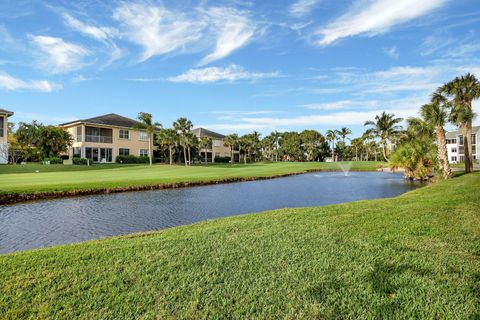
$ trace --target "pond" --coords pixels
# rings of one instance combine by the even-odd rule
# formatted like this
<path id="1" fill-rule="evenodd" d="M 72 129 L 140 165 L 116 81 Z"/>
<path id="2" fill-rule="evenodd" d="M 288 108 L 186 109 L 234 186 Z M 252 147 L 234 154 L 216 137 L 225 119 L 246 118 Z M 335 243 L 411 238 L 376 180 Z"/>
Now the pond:
<path id="1" fill-rule="evenodd" d="M 188 188 L 124 193 L 49 200 L 4 206 L 0 206 L 0 254 L 35 248 L 44 247 L 130 233 L 163 229 L 209 219 L 281 208 L 317 206 L 361 200 L 396 196 L 418 187 L 418 185 L 407 182 L 403 179 L 401 174 L 376 172 L 352 172 L 347 176 L 339 172 L 324 172 L 299 175 L 268 180 L 213 185 Z"/>

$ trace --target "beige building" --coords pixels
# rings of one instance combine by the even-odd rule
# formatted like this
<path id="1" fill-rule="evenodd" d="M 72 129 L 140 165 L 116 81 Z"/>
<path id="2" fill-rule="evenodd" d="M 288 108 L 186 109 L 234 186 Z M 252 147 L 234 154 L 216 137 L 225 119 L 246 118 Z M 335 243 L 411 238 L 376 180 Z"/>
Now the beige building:
<path id="1" fill-rule="evenodd" d="M 231 151 L 230 147 L 225 146 L 223 142 L 224 135 L 202 128 L 197 128 L 192 131 L 198 139 L 205 136 L 212 138 L 212 145 L 208 149 L 203 148 L 200 150 L 200 154 L 203 160 L 205 157 L 205 151 L 207 154 L 207 158 L 209 162 L 213 162 L 216 157 L 231 157 Z M 239 161 L 239 151 L 234 149 L 234 161 L 237 162 Z"/>
<path id="2" fill-rule="evenodd" d="M 4 164 L 8 163 L 8 145 L 7 141 L 8 135 L 8 118 L 13 115 L 13 112 L 4 109 L 0 109 L 0 164 Z"/>
<path id="3" fill-rule="evenodd" d="M 73 135 L 74 141 L 68 152 L 70 158 L 77 157 L 89 159 L 94 162 L 107 163 L 115 162 L 117 156 L 124 155 L 148 156 L 149 146 L 148 135 L 146 131 L 137 129 L 142 123 L 113 113 L 88 119 L 78 120 L 59 125 Z M 153 140 L 151 147 L 153 149 Z"/>

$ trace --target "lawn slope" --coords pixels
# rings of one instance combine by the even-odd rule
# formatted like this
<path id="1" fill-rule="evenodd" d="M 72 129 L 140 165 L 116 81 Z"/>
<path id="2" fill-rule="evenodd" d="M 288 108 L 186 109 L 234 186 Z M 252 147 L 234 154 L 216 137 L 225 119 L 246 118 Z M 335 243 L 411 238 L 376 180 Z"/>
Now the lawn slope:
<path id="1" fill-rule="evenodd" d="M 238 318 L 371 319 L 472 319 L 480 317 L 480 174 L 474 173 L 416 190 L 396 198 L 366 201 L 322 207 L 278 210 L 264 213 L 225 218 L 174 228 L 160 232 L 113 238 L 0 256 L 0 316 L 7 319 L 31 318 L 92 319 Z"/>

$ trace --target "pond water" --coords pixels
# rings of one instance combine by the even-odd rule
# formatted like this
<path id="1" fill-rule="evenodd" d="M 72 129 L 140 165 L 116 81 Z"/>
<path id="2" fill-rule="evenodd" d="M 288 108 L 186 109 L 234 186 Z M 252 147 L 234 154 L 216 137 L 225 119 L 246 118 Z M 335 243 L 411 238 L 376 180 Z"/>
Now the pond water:
<path id="1" fill-rule="evenodd" d="M 157 230 L 215 218 L 281 208 L 316 206 L 377 198 L 394 197 L 419 186 L 405 181 L 401 174 L 376 172 L 352 172 L 347 176 L 339 172 L 323 172 L 306 174 L 268 180 L 215 185 L 187 188 L 100 195 L 33 202 L 6 206 L 0 206 L 0 254 L 29 249 L 82 241 L 104 237 L 146 231 Z"/>

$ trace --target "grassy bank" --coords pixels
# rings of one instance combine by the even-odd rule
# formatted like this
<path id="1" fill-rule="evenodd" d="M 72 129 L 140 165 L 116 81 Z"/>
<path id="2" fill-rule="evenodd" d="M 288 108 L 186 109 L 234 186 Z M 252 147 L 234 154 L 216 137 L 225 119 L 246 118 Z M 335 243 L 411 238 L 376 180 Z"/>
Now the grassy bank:
<path id="1" fill-rule="evenodd" d="M 221 181 L 232 179 L 249 179 L 305 172 L 309 170 L 340 170 L 338 164 L 334 163 L 264 163 L 250 164 L 193 166 L 189 167 L 181 166 L 156 165 L 152 166 L 140 165 L 129 165 L 125 166 L 111 165 L 115 167 L 104 169 L 88 169 L 81 171 L 63 171 L 60 166 L 58 171 L 50 172 L 46 170 L 39 169 L 40 172 L 20 173 L 9 173 L 1 174 L 0 194 L 36 193 L 43 192 L 58 192 L 74 190 L 89 190 L 165 184 Z M 353 162 L 351 170 L 374 170 L 387 164 L 380 162 Z M 49 166 L 44 166 L 47 170 Z"/>
<path id="2" fill-rule="evenodd" d="M 396 198 L 376 200 L 313 208 L 287 209 L 215 220 L 153 233 L 121 237 L 0 256 L 0 314 L 5 319 L 33 318 L 131 319 L 136 318 L 158 319 L 171 318 L 244 318 L 399 319 L 474 319 L 480 316 L 480 199 L 480 174 L 475 173 L 419 189 Z"/>

